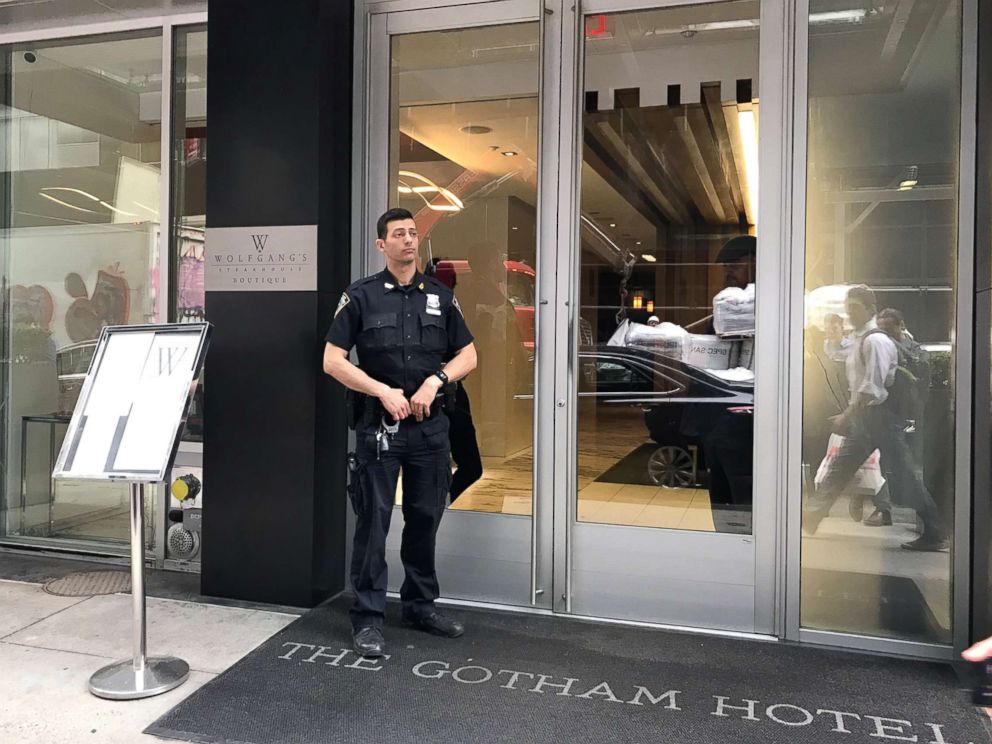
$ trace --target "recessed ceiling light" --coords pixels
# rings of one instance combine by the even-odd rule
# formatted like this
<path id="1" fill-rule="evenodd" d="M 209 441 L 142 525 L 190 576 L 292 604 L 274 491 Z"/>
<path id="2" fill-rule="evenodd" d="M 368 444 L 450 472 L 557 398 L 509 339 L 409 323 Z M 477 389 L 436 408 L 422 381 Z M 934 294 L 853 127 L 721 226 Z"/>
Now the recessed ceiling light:
<path id="1" fill-rule="evenodd" d="M 519 229 L 518 228 L 517 226 L 512 226 L 511 229 L 515 231 Z"/>
<path id="2" fill-rule="evenodd" d="M 648 254 L 642 254 L 642 259 L 648 262 L 656 262 L 656 257 L 652 255 Z"/>
<path id="3" fill-rule="evenodd" d="M 614 228 L 617 226 L 616 223 L 612 222 L 610 224 L 609 222 L 609 227 Z"/>
<path id="4" fill-rule="evenodd" d="M 460 131 L 467 134 L 479 135 L 491 133 L 493 131 L 491 127 L 480 125 L 468 125 L 461 128 Z"/>
<path id="5" fill-rule="evenodd" d="M 642 241 L 636 241 L 636 245 L 639 246 L 642 244 Z"/>
<path id="6" fill-rule="evenodd" d="M 501 154 L 506 157 L 514 157 L 518 155 L 519 154 L 515 151 L 510 150 L 506 151 L 503 151 Z"/>

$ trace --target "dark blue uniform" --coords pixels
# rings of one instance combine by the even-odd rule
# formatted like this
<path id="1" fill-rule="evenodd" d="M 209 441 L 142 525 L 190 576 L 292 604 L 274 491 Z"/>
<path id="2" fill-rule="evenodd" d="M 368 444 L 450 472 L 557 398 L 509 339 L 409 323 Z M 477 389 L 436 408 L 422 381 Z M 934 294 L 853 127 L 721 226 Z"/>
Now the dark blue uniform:
<path id="1" fill-rule="evenodd" d="M 448 420 L 436 403 L 429 417 L 418 423 L 413 415 L 403 420 L 384 451 L 376 437 L 381 423 L 366 416 L 356 430 L 358 467 L 353 502 L 356 518 L 351 571 L 352 584 L 356 597 L 352 610 L 353 627 L 382 626 L 387 578 L 385 547 L 401 467 L 403 474 L 403 529 L 401 555 L 406 577 L 400 591 L 405 614 L 420 617 L 432 614 L 439 589 L 435 569 L 435 536 L 445 508 L 451 477 Z M 375 380 L 402 390 L 408 399 L 457 352 L 473 341 L 451 288 L 418 272 L 408 286 L 402 287 L 387 270 L 353 283 L 342 296 L 325 341 L 346 351 L 357 346 L 359 367 Z"/>

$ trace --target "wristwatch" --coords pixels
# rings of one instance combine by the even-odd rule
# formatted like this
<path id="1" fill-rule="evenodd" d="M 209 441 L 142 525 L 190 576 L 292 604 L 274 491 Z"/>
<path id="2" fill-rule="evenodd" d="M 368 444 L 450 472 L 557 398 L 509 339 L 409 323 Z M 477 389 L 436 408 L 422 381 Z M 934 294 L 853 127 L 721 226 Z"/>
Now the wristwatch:
<path id="1" fill-rule="evenodd" d="M 433 374 L 442 381 L 441 382 L 443 386 L 449 382 L 449 378 L 443 370 L 439 370 Z"/>

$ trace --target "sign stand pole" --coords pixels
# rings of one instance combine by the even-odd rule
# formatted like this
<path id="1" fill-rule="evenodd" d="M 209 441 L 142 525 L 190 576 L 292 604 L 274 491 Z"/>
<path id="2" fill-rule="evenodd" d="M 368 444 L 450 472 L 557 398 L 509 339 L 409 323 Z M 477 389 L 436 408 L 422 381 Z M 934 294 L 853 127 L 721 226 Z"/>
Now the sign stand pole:
<path id="1" fill-rule="evenodd" d="M 145 482 L 131 482 L 130 487 L 130 520 L 133 659 L 114 663 L 99 670 L 90 677 L 89 688 L 91 693 L 102 698 L 121 700 L 146 698 L 167 692 L 183 683 L 189 677 L 189 665 L 184 661 L 174 657 L 158 657 L 146 658 L 146 624 L 144 578 L 144 510 Z"/>

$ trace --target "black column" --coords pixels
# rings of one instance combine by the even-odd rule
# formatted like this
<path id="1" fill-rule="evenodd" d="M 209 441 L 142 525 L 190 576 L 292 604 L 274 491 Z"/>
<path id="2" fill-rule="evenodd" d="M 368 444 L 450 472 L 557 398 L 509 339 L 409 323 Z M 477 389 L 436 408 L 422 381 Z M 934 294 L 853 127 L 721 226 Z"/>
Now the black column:
<path id="1" fill-rule="evenodd" d="M 353 12 L 350 0 L 283 0 L 278 3 L 211 0 L 208 31 L 208 119 L 207 242 L 212 228 L 318 224 L 318 290 L 314 292 L 207 292 L 206 315 L 215 328 L 206 364 L 202 592 L 208 595 L 310 607 L 343 588 L 344 569 L 346 433 L 339 388 L 320 372 L 323 338 L 338 296 L 350 278 L 351 101 Z"/>

